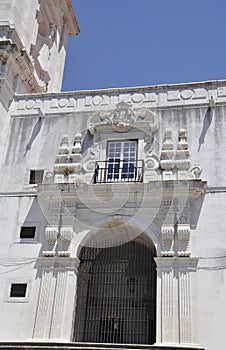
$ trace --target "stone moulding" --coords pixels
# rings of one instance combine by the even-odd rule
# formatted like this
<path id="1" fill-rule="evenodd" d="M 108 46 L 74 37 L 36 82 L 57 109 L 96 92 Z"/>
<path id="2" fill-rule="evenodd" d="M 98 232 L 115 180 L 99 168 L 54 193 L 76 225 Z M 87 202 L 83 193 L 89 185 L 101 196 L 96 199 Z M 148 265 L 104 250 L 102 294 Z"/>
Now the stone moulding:
<path id="1" fill-rule="evenodd" d="M 196 180 L 192 179 L 191 180 L 165 181 L 155 181 L 147 183 L 127 183 L 127 186 L 132 188 L 136 187 L 137 192 L 142 195 L 149 193 L 150 191 L 152 195 L 154 190 L 157 196 L 163 190 L 166 197 L 168 193 L 171 198 L 172 189 L 178 197 L 189 194 L 189 198 L 197 198 L 201 195 L 204 194 L 207 186 L 207 182 L 200 179 Z M 76 200 L 77 198 L 76 193 L 83 192 L 89 193 L 89 199 L 92 194 L 94 194 L 96 198 L 96 194 L 101 195 L 109 194 L 112 190 L 112 184 L 104 183 L 106 184 L 95 184 L 77 183 L 75 184 L 62 183 L 58 184 L 41 184 L 37 186 L 37 194 L 40 196 L 47 197 L 51 194 L 55 194 L 63 196 L 66 192 L 68 196 L 69 194 L 74 195 Z M 128 188 L 119 183 L 114 183 L 114 193 L 120 194 L 125 192 L 128 193 Z"/>

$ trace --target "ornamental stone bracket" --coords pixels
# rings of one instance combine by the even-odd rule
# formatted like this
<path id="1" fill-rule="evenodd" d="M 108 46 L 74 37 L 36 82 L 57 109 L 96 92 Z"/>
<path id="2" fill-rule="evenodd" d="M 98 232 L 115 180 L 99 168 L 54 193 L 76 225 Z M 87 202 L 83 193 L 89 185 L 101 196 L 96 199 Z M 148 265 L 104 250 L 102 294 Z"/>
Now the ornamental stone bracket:
<path id="1" fill-rule="evenodd" d="M 160 231 L 161 231 L 162 243 L 161 255 L 164 257 L 168 257 L 172 256 L 179 257 L 190 257 L 191 253 L 190 249 L 190 245 L 191 227 L 194 228 L 197 226 L 193 220 L 194 214 L 194 210 L 198 214 L 201 209 L 200 197 L 204 198 L 201 192 L 199 197 L 194 198 L 193 194 L 184 192 L 184 195 L 180 195 L 180 194 L 171 200 L 169 199 L 163 200 L 161 206 L 159 215 Z M 200 186 L 204 186 L 206 183 L 200 183 Z"/>
<path id="2" fill-rule="evenodd" d="M 153 133 L 159 129 L 159 118 L 155 112 L 150 108 L 134 109 L 132 108 L 132 104 L 122 101 L 117 104 L 116 105 L 114 110 L 110 112 L 102 112 L 96 113 L 89 119 L 87 127 L 90 133 L 93 135 L 97 132 L 103 130 L 111 130 L 119 133 L 123 133 L 127 132 L 133 128 L 141 129 L 145 128 L 149 129 L 149 132 Z"/>
<path id="3" fill-rule="evenodd" d="M 46 256 L 51 257 L 55 256 L 55 254 L 57 242 L 58 237 L 59 233 L 58 227 L 46 227 L 45 233 L 46 241 L 46 248 L 43 252 L 43 256 Z"/>
<path id="4" fill-rule="evenodd" d="M 65 257 L 65 256 L 69 257 L 71 253 L 71 243 L 73 236 L 73 228 L 70 226 L 64 226 L 60 228 L 59 244 L 59 248 L 58 255 L 61 256 Z"/>
<path id="5" fill-rule="evenodd" d="M 191 252 L 190 251 L 190 236 L 191 232 L 190 225 L 182 224 L 178 224 L 177 228 L 178 246 L 178 256 L 185 257 L 190 256 Z"/>
<path id="6" fill-rule="evenodd" d="M 174 250 L 173 242 L 174 244 L 174 237 L 175 229 L 173 225 L 162 225 L 161 231 L 162 239 L 162 256 L 174 256 L 174 253 L 175 255 L 173 248 Z"/>
<path id="7" fill-rule="evenodd" d="M 62 226 L 59 230 L 58 226 L 47 226 L 45 231 L 46 241 L 46 248 L 43 252 L 43 256 L 48 257 L 54 257 L 57 255 L 61 257 L 70 257 L 71 253 L 71 243 L 73 236 L 73 228 L 70 226 Z"/>
<path id="8" fill-rule="evenodd" d="M 183 257 L 188 257 L 191 255 L 190 248 L 190 237 L 191 231 L 190 224 L 185 224 L 167 225 L 163 224 L 161 228 L 162 244 L 162 249 L 161 253 L 163 257 L 170 257 L 174 256 Z"/>

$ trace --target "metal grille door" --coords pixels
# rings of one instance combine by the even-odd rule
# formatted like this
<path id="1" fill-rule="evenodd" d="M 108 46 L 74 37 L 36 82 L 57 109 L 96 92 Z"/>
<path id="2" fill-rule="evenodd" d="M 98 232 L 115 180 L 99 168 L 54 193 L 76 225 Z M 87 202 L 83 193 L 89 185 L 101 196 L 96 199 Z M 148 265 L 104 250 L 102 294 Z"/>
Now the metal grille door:
<path id="1" fill-rule="evenodd" d="M 75 324 L 74 341 L 87 342 L 112 343 L 149 344 L 153 344 L 155 340 L 156 308 L 156 269 L 154 260 L 155 250 L 153 246 L 148 247 L 142 243 L 131 241 L 122 245 L 104 249 L 84 247 L 81 252 L 81 264 L 78 279 L 77 305 L 75 316 Z"/>

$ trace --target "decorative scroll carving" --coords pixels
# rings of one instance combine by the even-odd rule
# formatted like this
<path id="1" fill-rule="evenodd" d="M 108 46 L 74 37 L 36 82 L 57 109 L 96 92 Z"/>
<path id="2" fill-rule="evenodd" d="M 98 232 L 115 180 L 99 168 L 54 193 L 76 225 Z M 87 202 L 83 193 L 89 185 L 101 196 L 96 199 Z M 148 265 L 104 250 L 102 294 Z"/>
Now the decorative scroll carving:
<path id="1" fill-rule="evenodd" d="M 152 154 L 153 148 L 153 140 L 154 140 L 153 136 L 148 134 L 145 138 L 144 153 L 145 157 L 144 162 L 145 170 L 148 171 L 153 171 L 158 169 L 159 167 L 159 159 L 157 155 Z"/>
<path id="2" fill-rule="evenodd" d="M 159 158 L 155 155 L 153 155 L 151 156 L 145 160 L 145 170 L 150 170 L 154 171 L 158 169 L 159 167 Z"/>
<path id="3" fill-rule="evenodd" d="M 48 184 L 53 182 L 53 179 L 54 175 L 52 171 L 48 170 L 46 172 L 45 170 L 43 181 L 44 184 Z"/>
<path id="4" fill-rule="evenodd" d="M 144 121 L 148 123 L 150 132 L 155 132 L 159 127 L 159 119 L 157 115 L 149 108 L 144 108 L 137 110 L 133 109 L 131 103 L 127 103 L 122 101 L 117 104 L 115 109 L 110 112 L 102 112 L 94 114 L 92 118 L 88 121 L 88 128 L 89 132 L 93 135 L 97 130 L 102 128 L 107 129 L 111 127 L 114 131 L 123 133 L 129 131 L 133 127 L 139 127 L 139 120 Z"/>
<path id="5" fill-rule="evenodd" d="M 97 160 L 98 160 L 99 149 L 99 145 L 97 142 L 93 144 L 93 146 L 88 149 L 87 154 L 84 158 L 83 161 L 83 168 L 85 172 L 93 172 L 95 169 L 95 165 Z"/>
<path id="6" fill-rule="evenodd" d="M 189 172 L 191 176 L 191 178 L 198 179 L 200 177 L 202 170 L 200 166 L 199 165 L 196 165 L 192 166 L 189 170 Z"/>

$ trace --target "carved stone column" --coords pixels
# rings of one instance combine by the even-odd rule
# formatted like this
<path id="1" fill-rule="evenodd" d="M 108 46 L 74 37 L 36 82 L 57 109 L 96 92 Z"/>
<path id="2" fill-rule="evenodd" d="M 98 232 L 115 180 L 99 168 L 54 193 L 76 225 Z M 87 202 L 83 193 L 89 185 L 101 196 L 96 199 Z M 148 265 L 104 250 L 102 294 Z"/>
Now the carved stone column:
<path id="1" fill-rule="evenodd" d="M 197 262 L 197 258 L 165 257 L 157 257 L 155 259 L 157 267 L 157 340 L 157 344 L 163 343 L 172 344 L 193 344 L 194 342 L 192 328 L 191 296 L 190 273 L 196 268 Z"/>

